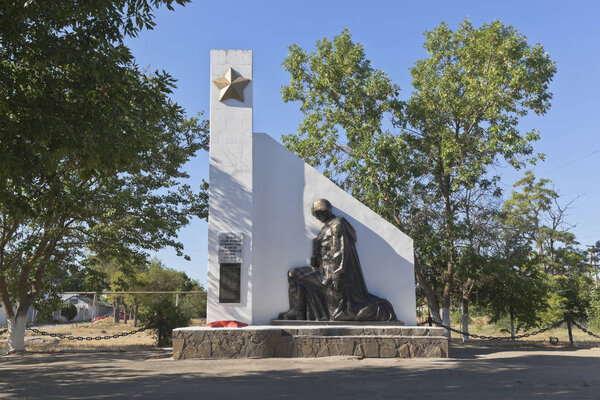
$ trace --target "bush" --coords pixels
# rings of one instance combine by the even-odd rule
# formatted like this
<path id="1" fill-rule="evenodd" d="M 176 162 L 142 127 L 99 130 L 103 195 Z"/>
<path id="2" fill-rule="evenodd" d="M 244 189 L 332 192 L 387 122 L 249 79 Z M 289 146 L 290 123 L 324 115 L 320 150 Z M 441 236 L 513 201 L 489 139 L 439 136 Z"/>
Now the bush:
<path id="1" fill-rule="evenodd" d="M 54 312 L 62 307 L 63 303 L 62 299 L 55 293 L 51 293 L 46 296 L 41 296 L 36 298 L 33 305 L 36 311 L 35 316 L 35 323 L 50 323 L 54 322 Z"/>
<path id="2" fill-rule="evenodd" d="M 194 294 L 182 295 L 180 298 L 179 307 L 182 311 L 185 316 L 189 318 L 206 318 L 207 295 L 205 291 L 204 293 L 200 294 Z"/>
<path id="3" fill-rule="evenodd" d="M 69 321 L 70 321 L 76 317 L 77 313 L 77 309 L 74 304 L 68 303 L 63 303 L 60 310 L 60 314 L 64 317 Z"/>
<path id="4" fill-rule="evenodd" d="M 140 319 L 144 325 L 149 325 L 154 326 L 158 334 L 158 346 L 169 346 L 172 342 L 172 330 L 176 328 L 188 326 L 189 322 L 189 318 L 185 315 L 180 308 L 176 307 L 172 299 L 163 297 L 154 301 L 148 306 L 144 308 L 140 314 Z"/>
<path id="5" fill-rule="evenodd" d="M 41 310 L 36 310 L 36 312 L 34 322 L 40 324 L 52 323 L 54 319 L 53 316 L 53 310 L 51 309 L 45 308 Z"/>
<path id="6" fill-rule="evenodd" d="M 587 310 L 588 321 L 590 326 L 597 329 L 600 328 L 600 292 L 597 288 L 592 294 L 590 304 Z"/>

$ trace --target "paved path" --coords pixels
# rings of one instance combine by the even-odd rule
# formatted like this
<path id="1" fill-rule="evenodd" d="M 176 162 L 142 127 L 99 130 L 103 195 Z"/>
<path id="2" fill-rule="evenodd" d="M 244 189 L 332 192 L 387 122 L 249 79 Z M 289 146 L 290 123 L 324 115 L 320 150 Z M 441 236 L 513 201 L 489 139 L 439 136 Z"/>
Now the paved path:
<path id="1" fill-rule="evenodd" d="M 145 360 L 151 352 L 145 351 L 122 353 L 50 353 L 0 357 L 0 398 L 23 399 L 97 399 L 101 398 L 188 399 L 358 399 L 529 399 L 600 399 L 600 348 L 576 349 L 494 348 L 478 346 L 452 346 L 450 359 L 358 359 L 346 357 L 306 359 L 198 360 L 173 361 L 169 359 Z"/>

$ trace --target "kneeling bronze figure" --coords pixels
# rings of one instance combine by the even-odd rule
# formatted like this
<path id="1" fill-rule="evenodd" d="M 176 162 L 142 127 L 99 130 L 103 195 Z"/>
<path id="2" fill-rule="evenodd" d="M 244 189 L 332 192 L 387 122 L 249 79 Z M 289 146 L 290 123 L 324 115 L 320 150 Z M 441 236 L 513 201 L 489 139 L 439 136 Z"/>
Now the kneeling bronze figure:
<path id="1" fill-rule="evenodd" d="M 395 321 L 396 317 L 391 302 L 368 293 L 356 248 L 356 232 L 346 219 L 333 215 L 331 203 L 325 199 L 319 199 L 314 202 L 311 208 L 312 215 L 323 223 L 320 233 L 313 241 L 313 253 L 310 266 L 293 268 L 288 273 L 290 310 L 279 315 L 280 320 L 367 321 Z"/>

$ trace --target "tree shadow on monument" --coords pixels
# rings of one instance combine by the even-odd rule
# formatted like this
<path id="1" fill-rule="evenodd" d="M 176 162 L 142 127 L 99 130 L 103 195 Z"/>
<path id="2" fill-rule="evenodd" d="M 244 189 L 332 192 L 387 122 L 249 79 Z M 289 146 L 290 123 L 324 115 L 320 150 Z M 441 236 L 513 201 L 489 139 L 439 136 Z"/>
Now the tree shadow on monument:
<path id="1" fill-rule="evenodd" d="M 245 209 L 238 206 L 245 204 L 252 204 L 252 191 L 230 172 L 226 172 L 219 168 L 220 160 L 214 158 L 210 168 L 211 181 L 218 181 L 219 185 L 211 186 L 210 191 L 209 226 L 211 230 L 208 235 L 209 263 L 207 284 L 210 295 L 208 301 L 213 303 L 213 307 L 227 306 L 230 319 L 245 320 L 249 317 L 246 307 L 248 300 L 248 288 L 251 284 L 251 279 L 249 265 L 251 251 L 252 211 L 249 207 Z M 244 233 L 242 252 L 244 261 L 240 273 L 240 303 L 219 303 L 220 282 L 218 256 L 219 240 L 219 234 L 224 232 Z M 231 164 L 231 159 L 226 161 Z M 243 171 L 241 165 L 239 171 Z"/>

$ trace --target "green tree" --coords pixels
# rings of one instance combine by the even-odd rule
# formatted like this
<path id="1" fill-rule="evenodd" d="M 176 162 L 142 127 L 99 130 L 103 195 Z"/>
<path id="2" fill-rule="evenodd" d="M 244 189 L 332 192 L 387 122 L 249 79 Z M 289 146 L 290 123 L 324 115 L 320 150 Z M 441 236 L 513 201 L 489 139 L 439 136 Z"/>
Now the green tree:
<path id="1" fill-rule="evenodd" d="M 154 26 L 152 10 L 162 5 L 185 4 L 187 0 L 119 1 L 71 1 L 39 3 L 34 1 L 6 3 L 0 10 L 0 294 L 8 318 L 10 351 L 24 351 L 24 334 L 27 309 L 37 297 L 50 289 L 51 283 L 46 277 L 66 268 L 81 269 L 90 253 L 103 260 L 126 259 L 142 263 L 148 252 L 171 245 L 181 254 L 183 246 L 177 241 L 176 232 L 193 215 L 206 216 L 206 194 L 195 192 L 180 180 L 187 177 L 180 167 L 208 142 L 207 123 L 195 118 L 187 118 L 180 106 L 169 99 L 175 80 L 164 71 L 148 75 L 139 69 L 123 40 Z"/>
<path id="2" fill-rule="evenodd" d="M 537 179 L 532 172 L 527 171 L 524 178 L 515 183 L 515 189 L 502 208 L 503 224 L 533 249 L 530 258 L 535 258 L 548 276 L 553 295 L 548 298 L 550 312 L 544 320 L 555 319 L 565 310 L 570 310 L 576 318 L 587 319 L 587 310 L 590 304 L 593 287 L 593 271 L 588 262 L 588 256 L 586 252 L 577 248 L 578 243 L 574 234 L 568 231 L 571 227 L 566 220 L 567 211 L 572 202 L 565 205 L 560 204 L 560 196 L 551 186 L 551 181 L 547 179 Z"/>
<path id="3" fill-rule="evenodd" d="M 100 273 L 103 278 L 103 282 L 100 286 L 98 292 L 108 289 L 110 291 L 116 292 L 140 290 L 139 285 L 143 282 L 143 278 L 149 269 L 145 264 L 141 264 L 124 259 L 114 259 L 94 264 L 94 257 L 90 257 L 87 264 L 91 266 L 91 270 Z M 141 300 L 140 295 L 109 294 L 105 299 L 113 303 L 113 323 L 118 324 L 120 320 L 120 312 L 122 306 L 125 314 L 127 320 L 128 302 L 130 303 L 135 327 L 137 320 L 137 309 Z"/>
<path id="4" fill-rule="evenodd" d="M 448 310 L 455 277 L 458 254 L 457 245 L 461 240 L 460 224 L 463 217 L 465 204 L 458 201 L 462 193 L 475 187 L 489 184 L 488 172 L 490 166 L 502 159 L 517 168 L 523 166 L 526 159 L 532 156 L 533 150 L 531 143 L 539 137 L 536 131 L 521 133 L 518 128 L 519 119 L 532 111 L 537 114 L 544 114 L 550 106 L 549 83 L 555 72 L 555 65 L 540 45 L 529 46 L 524 37 L 511 27 L 495 21 L 475 29 L 467 19 L 454 33 L 445 23 L 426 33 L 425 47 L 429 57 L 417 61 L 411 72 L 415 91 L 408 103 L 407 118 L 412 129 L 405 136 L 422 171 L 423 184 L 432 194 L 440 213 L 439 229 L 442 233 L 446 257 L 444 268 L 442 304 L 444 322 L 449 323 Z"/>
<path id="5" fill-rule="evenodd" d="M 514 228 L 516 233 L 531 244 L 541 258 L 546 272 L 553 273 L 560 268 L 557 251 L 560 246 L 569 246 L 575 244 L 575 236 L 567 230 L 571 227 L 566 222 L 566 213 L 570 204 L 563 206 L 559 204 L 559 194 L 550 186 L 551 182 L 549 179 L 537 179 L 531 171 L 527 171 L 524 177 L 514 184 L 515 190 L 511 193 L 511 197 L 504 205 L 503 212 L 505 216 L 505 223 Z"/>
<path id="6" fill-rule="evenodd" d="M 153 292 L 176 291 L 197 291 L 202 293 L 192 294 L 151 294 L 145 293 L 113 294 L 105 296 L 107 300 L 113 302 L 114 316 L 114 323 L 120 322 L 118 317 L 121 306 L 123 308 L 126 316 L 131 312 L 133 320 L 133 325 L 137 326 L 139 310 L 146 314 L 155 302 L 171 302 L 173 307 L 177 306 L 175 298 L 179 298 L 180 311 L 188 318 L 206 317 L 206 293 L 203 287 L 196 281 L 189 278 L 185 272 L 175 270 L 167 267 L 157 258 L 152 258 L 145 264 L 135 264 L 124 261 L 114 260 L 93 265 L 94 270 L 104 275 L 106 289 L 117 292 Z"/>
<path id="7" fill-rule="evenodd" d="M 449 324 L 450 296 L 455 288 L 457 262 L 460 257 L 459 245 L 468 239 L 462 227 L 465 216 L 465 191 L 493 185 L 496 180 L 489 177 L 490 167 L 502 159 L 514 167 L 521 167 L 528 161 L 534 161 L 532 142 L 539 137 L 536 131 L 522 133 L 517 126 L 521 118 L 531 112 L 541 115 L 550 107 L 548 85 L 557 69 L 541 45 L 530 46 L 524 37 L 513 28 L 496 21 L 476 28 L 467 20 L 454 32 L 445 23 L 426 33 L 425 49 L 429 55 L 411 69 L 414 91 L 405 106 L 399 99 L 399 90 L 384 73 L 372 68 L 361 45 L 353 43 L 347 30 L 330 40 L 318 40 L 315 52 L 309 53 L 293 44 L 282 66 L 291 74 L 290 84 L 282 88 L 283 101 L 298 101 L 305 116 L 296 134 L 284 136 L 284 143 L 309 163 L 320 168 L 343 188 L 415 239 L 415 270 L 419 288 L 425 295 L 435 317 L 439 322 L 439 301 L 441 297 L 444 323 Z"/>
<path id="8" fill-rule="evenodd" d="M 179 302 L 179 306 L 186 317 L 190 318 L 206 318 L 207 306 L 207 293 L 205 289 L 197 280 L 193 280 L 186 276 L 185 290 L 199 292 L 201 293 L 188 294 L 180 295 Z"/>
<path id="9" fill-rule="evenodd" d="M 497 220 L 500 203 L 497 191 L 493 190 L 493 185 L 483 186 L 464 191 L 464 196 L 459 196 L 458 201 L 464 211 L 464 217 L 459 226 L 462 239 L 458 244 L 459 251 L 456 266 L 456 288 L 453 297 L 460 300 L 460 305 L 462 309 L 462 321 L 463 341 L 469 340 L 468 334 L 469 330 L 470 304 L 476 297 L 477 291 L 481 289 L 481 283 L 487 277 L 490 259 L 499 240 L 499 225 Z"/>
<path id="10" fill-rule="evenodd" d="M 189 278 L 185 272 L 179 271 L 166 267 L 157 259 L 150 260 L 148 271 L 142 274 L 139 280 L 140 284 L 139 289 L 145 291 L 204 291 L 204 288 L 196 281 Z M 182 314 L 188 319 L 202 317 L 206 317 L 206 292 L 199 294 L 178 295 L 179 301 L 179 308 Z M 147 313 L 149 308 L 152 308 L 154 303 L 169 301 L 175 308 L 175 297 L 172 295 L 140 295 L 143 312 Z"/>
<path id="11" fill-rule="evenodd" d="M 542 322 L 551 322 L 543 320 L 542 315 L 548 308 L 548 296 L 550 295 L 551 281 L 541 266 L 538 257 L 532 255 L 532 250 L 528 243 L 523 241 L 512 228 L 501 227 L 499 237 L 486 264 L 484 278 L 479 282 L 478 299 L 479 304 L 483 305 L 490 316 L 490 322 L 496 322 L 508 316 L 510 323 L 510 332 L 513 337 L 517 331 L 539 325 Z M 553 318 L 552 323 L 557 318 Z"/>

